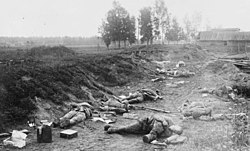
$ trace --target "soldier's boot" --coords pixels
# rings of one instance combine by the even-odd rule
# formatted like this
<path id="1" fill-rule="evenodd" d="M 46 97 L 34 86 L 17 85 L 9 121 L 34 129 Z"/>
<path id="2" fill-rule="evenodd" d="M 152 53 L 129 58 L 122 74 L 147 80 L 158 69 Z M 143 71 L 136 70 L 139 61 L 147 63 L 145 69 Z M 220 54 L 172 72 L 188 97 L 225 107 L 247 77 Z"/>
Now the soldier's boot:
<path id="1" fill-rule="evenodd" d="M 70 126 L 70 120 L 66 119 L 64 121 L 60 122 L 60 128 L 66 128 Z"/>
<path id="2" fill-rule="evenodd" d="M 108 134 L 116 133 L 120 132 L 120 129 L 116 127 L 109 127 L 107 131 Z"/>
<path id="3" fill-rule="evenodd" d="M 104 131 L 106 131 L 113 125 L 111 125 L 108 124 L 104 126 Z"/>
<path id="4" fill-rule="evenodd" d="M 148 143 L 149 143 L 156 139 L 158 137 L 154 134 L 146 134 L 148 135 L 144 135 L 143 138 L 143 142 Z"/>
<path id="5" fill-rule="evenodd" d="M 121 128 L 115 127 L 109 124 L 108 124 L 104 126 L 104 131 L 107 131 L 108 134 L 116 133 L 120 132 Z"/>

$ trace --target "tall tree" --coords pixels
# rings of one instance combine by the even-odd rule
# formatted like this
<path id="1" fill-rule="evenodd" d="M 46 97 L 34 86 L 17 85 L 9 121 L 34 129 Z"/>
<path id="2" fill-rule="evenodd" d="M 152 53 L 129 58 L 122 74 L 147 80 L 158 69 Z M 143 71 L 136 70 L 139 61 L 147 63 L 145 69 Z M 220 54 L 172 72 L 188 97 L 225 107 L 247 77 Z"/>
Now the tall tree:
<path id="1" fill-rule="evenodd" d="M 99 31 L 101 34 L 101 36 L 108 49 L 109 49 L 109 45 L 111 44 L 112 36 L 111 38 L 110 28 L 109 24 L 104 21 L 103 21 L 102 25 L 99 29 Z"/>
<path id="2" fill-rule="evenodd" d="M 110 27 L 110 32 L 112 39 L 112 41 L 118 41 L 118 46 L 120 49 L 120 43 L 124 38 L 124 34 L 126 29 L 124 24 L 127 16 L 129 15 L 127 11 L 121 6 L 119 2 L 115 1 L 113 3 L 113 9 L 109 10 L 107 16 L 107 21 Z"/>
<path id="3" fill-rule="evenodd" d="M 136 34 L 135 36 L 136 32 L 136 25 L 135 18 L 133 15 L 129 20 L 129 24 L 128 27 L 129 25 L 128 32 L 128 40 L 130 44 L 131 45 L 136 42 Z"/>
<path id="4" fill-rule="evenodd" d="M 178 20 L 174 17 L 172 20 L 172 25 L 169 31 L 169 32 L 166 33 L 167 37 L 167 40 L 170 41 L 177 41 L 177 42 L 183 39 L 184 35 L 183 37 L 183 29 L 182 29 L 177 21 Z"/>
<path id="5" fill-rule="evenodd" d="M 123 22 L 122 35 L 122 40 L 124 41 L 124 45 L 126 48 L 126 42 L 128 41 L 130 44 L 130 46 L 133 42 L 134 44 L 136 39 L 135 34 L 136 30 L 135 23 L 135 17 L 132 16 L 131 18 L 128 14 L 126 18 L 123 18 Z"/>
<path id="6" fill-rule="evenodd" d="M 162 45 L 164 43 L 165 35 L 166 31 L 170 24 L 170 13 L 169 15 L 168 10 L 165 4 L 164 0 L 157 0 L 155 1 L 154 12 L 154 25 L 155 27 L 154 32 L 155 36 L 156 36 L 160 37 Z"/>
<path id="7" fill-rule="evenodd" d="M 109 10 L 107 14 L 106 22 L 103 23 L 100 29 L 102 30 L 100 30 L 102 37 L 102 38 L 107 46 L 108 47 L 111 42 L 111 41 L 116 42 L 118 41 L 118 46 L 120 49 L 120 42 L 123 41 L 124 41 L 124 45 L 126 48 L 126 42 L 129 41 L 130 43 L 131 44 L 135 42 L 135 30 L 136 32 L 135 25 L 135 21 L 134 17 L 130 17 L 128 12 L 116 1 L 114 1 L 113 4 L 113 9 Z"/>
<path id="8" fill-rule="evenodd" d="M 147 42 L 147 46 L 148 45 L 150 41 L 151 41 L 153 37 L 153 32 L 152 34 L 153 28 L 152 23 L 151 8 L 149 7 L 144 7 L 144 8 L 140 10 L 140 24 L 141 28 L 140 31 L 140 35 L 142 35 L 142 39 L 141 37 L 142 44 L 145 40 Z"/>

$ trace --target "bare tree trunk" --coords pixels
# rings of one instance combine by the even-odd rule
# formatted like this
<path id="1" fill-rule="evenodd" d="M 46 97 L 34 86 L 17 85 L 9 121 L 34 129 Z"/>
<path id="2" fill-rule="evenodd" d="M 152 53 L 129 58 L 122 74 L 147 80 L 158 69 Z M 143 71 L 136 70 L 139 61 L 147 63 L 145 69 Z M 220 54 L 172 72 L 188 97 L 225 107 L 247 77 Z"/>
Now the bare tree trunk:
<path id="1" fill-rule="evenodd" d="M 120 39 L 118 42 L 118 48 L 120 48 Z"/>

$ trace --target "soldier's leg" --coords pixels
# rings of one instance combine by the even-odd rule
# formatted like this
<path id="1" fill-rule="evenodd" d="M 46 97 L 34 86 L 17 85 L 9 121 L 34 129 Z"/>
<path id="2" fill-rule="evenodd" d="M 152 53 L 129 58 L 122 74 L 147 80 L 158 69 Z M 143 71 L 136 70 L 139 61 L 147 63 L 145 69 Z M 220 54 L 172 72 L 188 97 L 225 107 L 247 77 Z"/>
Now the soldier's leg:
<path id="1" fill-rule="evenodd" d="M 103 104 L 106 105 L 110 107 L 116 107 L 121 108 L 125 108 L 125 104 L 122 103 L 114 99 L 110 99 L 105 103 Z"/>
<path id="2" fill-rule="evenodd" d="M 143 133 L 142 124 L 138 121 L 136 121 L 136 122 L 126 126 L 114 127 L 116 126 L 108 126 L 104 127 L 105 131 L 106 129 L 108 134 L 115 133 L 124 133 L 135 134 L 139 134 Z"/>
<path id="3" fill-rule="evenodd" d="M 176 134 L 175 134 L 171 136 L 164 140 L 166 141 L 163 141 L 167 144 L 177 144 L 184 143 L 187 139 L 187 137 L 178 135 Z"/>
<path id="4" fill-rule="evenodd" d="M 128 96 L 120 100 L 122 101 L 129 100 L 137 97 L 138 94 L 137 93 L 133 93 Z"/>
<path id="5" fill-rule="evenodd" d="M 62 117 L 61 116 L 60 121 L 63 121 L 67 119 L 70 119 L 77 114 L 77 113 L 78 112 L 73 110 L 69 112 Z"/>
<path id="6" fill-rule="evenodd" d="M 73 110 L 71 111 L 66 114 L 61 118 L 59 119 L 60 121 L 60 127 L 63 128 L 64 128 L 70 125 L 70 119 L 76 115 L 77 113 L 78 112 Z"/>
<path id="7" fill-rule="evenodd" d="M 84 112 L 78 112 L 76 115 L 69 120 L 70 121 L 70 125 L 73 125 L 81 122 L 85 120 L 86 118 L 86 116 Z"/>
<path id="8" fill-rule="evenodd" d="M 135 103 L 139 103 L 143 102 L 144 99 L 143 96 L 138 96 L 138 97 L 128 100 L 126 100 L 126 103 L 131 104 Z"/>
<path id="9" fill-rule="evenodd" d="M 102 111 L 112 111 L 116 113 L 117 114 L 122 114 L 128 112 L 125 108 L 120 108 L 110 107 L 104 106 L 106 107 L 100 107 L 98 108 Z"/>
<path id="10" fill-rule="evenodd" d="M 145 143 L 149 143 L 154 140 L 158 138 L 156 137 L 158 137 L 164 132 L 164 128 L 162 123 L 158 121 L 155 120 L 151 131 L 150 130 L 149 134 L 143 136 L 143 140 Z"/>

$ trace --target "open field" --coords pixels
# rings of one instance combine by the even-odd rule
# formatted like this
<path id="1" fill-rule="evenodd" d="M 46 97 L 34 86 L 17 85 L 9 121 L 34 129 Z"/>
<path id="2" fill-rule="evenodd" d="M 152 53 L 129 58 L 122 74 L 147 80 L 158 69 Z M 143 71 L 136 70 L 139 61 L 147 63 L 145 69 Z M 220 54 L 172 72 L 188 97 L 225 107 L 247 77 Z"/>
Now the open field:
<path id="1" fill-rule="evenodd" d="M 103 94 L 127 95 L 132 92 L 144 87 L 150 88 L 154 90 L 159 89 L 164 99 L 153 102 L 146 102 L 138 105 L 148 107 L 152 107 L 177 112 L 177 108 L 182 105 L 184 101 L 188 100 L 193 101 L 209 102 L 213 108 L 213 114 L 218 113 L 228 114 L 236 112 L 236 107 L 234 103 L 210 94 L 204 96 L 198 91 L 203 88 L 214 89 L 224 86 L 231 86 L 235 83 L 231 78 L 240 71 L 230 63 L 218 60 L 219 57 L 224 57 L 233 53 L 227 52 L 226 48 L 208 48 L 204 49 L 194 45 L 153 45 L 148 47 L 142 46 L 138 46 L 123 50 L 119 50 L 91 47 L 72 47 L 69 49 L 65 47 L 59 47 L 53 48 L 53 52 L 47 50 L 47 48 L 36 48 L 33 52 L 28 50 L 16 52 L 6 53 L 9 59 L 27 59 L 31 60 L 20 64 L 15 64 L 8 66 L 4 65 L 0 66 L 1 71 L 0 78 L 0 94 L 6 99 L 17 106 L 14 111 L 20 110 L 19 114 L 36 114 L 38 119 L 44 119 L 53 120 L 60 117 L 68 111 L 64 104 L 68 102 L 91 102 L 86 93 L 81 90 L 80 86 L 86 86 L 97 100 L 103 97 Z M 183 127 L 184 131 L 183 135 L 187 137 L 187 141 L 182 144 L 175 145 L 161 146 L 143 143 L 142 139 L 142 135 L 132 135 L 106 134 L 103 129 L 104 124 L 100 122 L 95 122 L 88 120 L 70 128 L 78 131 L 78 137 L 70 140 L 60 138 L 58 133 L 62 130 L 58 128 L 53 128 L 53 142 L 48 144 L 39 144 L 36 140 L 36 131 L 24 124 L 28 118 L 23 115 L 16 118 L 14 113 L 9 113 L 8 118 L 11 117 L 6 123 L 2 123 L 2 129 L 9 130 L 14 128 L 19 129 L 27 128 L 31 131 L 27 139 L 27 146 L 21 150 L 46 150 L 61 151 L 76 150 L 80 151 L 99 150 L 127 150 L 131 151 L 146 150 L 201 151 L 218 150 L 223 151 L 236 150 L 240 148 L 235 146 L 230 136 L 234 132 L 232 120 L 225 120 L 211 121 L 190 119 L 186 120 L 181 119 L 181 113 L 167 114 L 144 110 L 131 110 L 130 112 L 142 117 L 154 114 L 160 114 L 169 116 L 173 119 L 175 123 Z M 153 63 L 155 61 L 170 61 L 162 67 L 166 70 L 176 68 L 177 61 L 184 61 L 186 65 L 179 69 L 195 72 L 194 76 L 188 77 L 168 78 L 162 81 L 154 82 L 150 80 L 162 76 L 156 73 L 157 64 Z M 118 114 L 117 121 L 114 125 L 121 125 L 130 123 L 134 121 Z M 1 100 L 3 107 L 12 107 L 5 100 Z M 172 83 L 183 81 L 185 83 L 177 86 L 171 86 Z M 34 101 L 35 96 L 39 97 L 43 102 L 39 103 Z M 0 145 L 0 150 L 13 150 L 4 146 Z M 7 122 L 12 124 L 13 126 L 6 128 Z M 249 150 L 250 148 L 245 147 L 241 147 L 241 150 Z M 0 115 L 5 117 L 6 111 Z M 30 103 L 30 108 L 24 105 Z M 12 120 L 16 120 L 13 125 Z"/>

